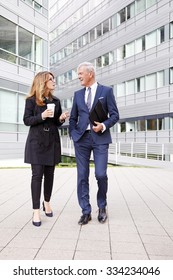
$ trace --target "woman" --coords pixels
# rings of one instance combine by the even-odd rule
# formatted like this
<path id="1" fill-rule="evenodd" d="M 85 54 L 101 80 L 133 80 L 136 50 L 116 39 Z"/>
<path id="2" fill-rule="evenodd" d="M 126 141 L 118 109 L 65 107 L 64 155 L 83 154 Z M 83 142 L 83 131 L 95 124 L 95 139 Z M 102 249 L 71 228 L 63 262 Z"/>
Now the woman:
<path id="1" fill-rule="evenodd" d="M 59 163 L 61 159 L 61 152 L 60 139 L 58 130 L 58 126 L 62 125 L 62 124 L 68 116 L 68 112 L 62 112 L 60 101 L 58 98 L 52 95 L 55 88 L 55 81 L 54 76 L 51 72 L 45 71 L 43 72 L 39 72 L 35 77 L 32 84 L 30 92 L 26 99 L 24 115 L 23 119 L 26 126 L 30 126 L 25 148 L 25 163 L 30 163 L 32 171 L 31 188 L 33 211 L 33 218 L 32 222 L 34 226 L 41 226 L 40 211 L 40 203 L 42 179 L 44 174 L 44 193 L 43 210 L 48 217 L 52 217 L 53 213 L 49 203 L 51 196 L 53 185 L 55 165 Z M 52 109 L 47 109 L 47 104 L 54 104 L 55 106 L 54 115 Z"/>

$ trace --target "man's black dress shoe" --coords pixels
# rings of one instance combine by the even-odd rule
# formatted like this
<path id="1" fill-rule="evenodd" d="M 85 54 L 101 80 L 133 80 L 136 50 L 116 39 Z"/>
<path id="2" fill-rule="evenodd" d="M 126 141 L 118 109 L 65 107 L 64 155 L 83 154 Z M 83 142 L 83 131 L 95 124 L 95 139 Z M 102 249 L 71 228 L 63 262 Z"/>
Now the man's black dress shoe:
<path id="1" fill-rule="evenodd" d="M 98 220 L 100 223 L 104 223 L 107 219 L 106 209 L 104 208 L 100 209 L 99 208 Z"/>
<path id="2" fill-rule="evenodd" d="M 91 219 L 91 214 L 83 214 L 78 222 L 79 225 L 84 225 L 88 223 Z"/>

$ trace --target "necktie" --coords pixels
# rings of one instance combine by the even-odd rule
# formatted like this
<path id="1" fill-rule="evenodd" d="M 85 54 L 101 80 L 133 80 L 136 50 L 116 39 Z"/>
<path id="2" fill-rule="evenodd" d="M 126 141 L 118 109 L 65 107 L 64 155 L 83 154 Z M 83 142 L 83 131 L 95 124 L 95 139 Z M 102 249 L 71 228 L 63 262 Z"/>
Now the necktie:
<path id="1" fill-rule="evenodd" d="M 90 112 L 91 106 L 91 89 L 89 86 L 88 91 L 87 103 L 86 103 L 89 110 Z"/>

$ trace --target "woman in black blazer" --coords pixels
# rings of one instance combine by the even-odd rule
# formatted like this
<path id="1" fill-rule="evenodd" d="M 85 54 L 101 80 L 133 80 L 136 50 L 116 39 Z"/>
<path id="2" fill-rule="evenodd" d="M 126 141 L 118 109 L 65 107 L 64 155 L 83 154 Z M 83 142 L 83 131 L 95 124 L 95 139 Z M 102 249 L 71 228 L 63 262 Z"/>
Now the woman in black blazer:
<path id="1" fill-rule="evenodd" d="M 60 139 L 58 129 L 68 116 L 68 112 L 62 112 L 60 100 L 52 94 L 55 88 L 55 81 L 54 76 L 51 72 L 46 71 L 37 73 L 33 81 L 30 92 L 26 99 L 24 115 L 23 119 L 25 125 L 30 127 L 25 147 L 25 163 L 30 163 L 32 171 L 31 188 L 33 211 L 33 218 L 32 222 L 34 226 L 41 226 L 40 211 L 40 203 L 42 179 L 44 174 L 44 193 L 43 210 L 48 217 L 52 217 L 53 213 L 49 203 L 52 191 L 55 165 L 61 161 L 61 152 Z M 47 108 L 47 104 L 55 104 L 54 115 L 52 110 Z"/>

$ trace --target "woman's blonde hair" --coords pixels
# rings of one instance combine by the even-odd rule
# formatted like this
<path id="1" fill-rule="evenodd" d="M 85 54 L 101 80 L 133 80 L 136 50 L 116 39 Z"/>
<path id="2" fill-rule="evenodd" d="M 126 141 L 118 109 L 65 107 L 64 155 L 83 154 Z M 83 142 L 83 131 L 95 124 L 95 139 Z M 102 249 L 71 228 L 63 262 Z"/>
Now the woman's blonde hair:
<path id="1" fill-rule="evenodd" d="M 45 105 L 44 100 L 46 89 L 46 84 L 48 81 L 51 74 L 54 80 L 54 76 L 51 72 L 47 71 L 45 71 L 37 73 L 35 77 L 34 78 L 30 91 L 27 97 L 28 98 L 34 96 L 35 96 L 36 100 L 36 104 L 40 106 L 41 106 Z M 52 91 L 49 91 L 48 96 L 48 98 L 52 98 Z"/>

